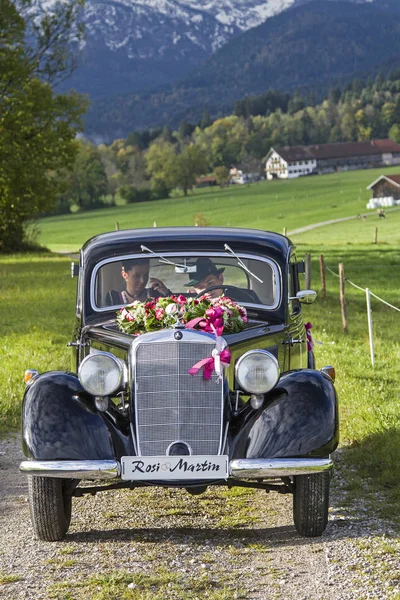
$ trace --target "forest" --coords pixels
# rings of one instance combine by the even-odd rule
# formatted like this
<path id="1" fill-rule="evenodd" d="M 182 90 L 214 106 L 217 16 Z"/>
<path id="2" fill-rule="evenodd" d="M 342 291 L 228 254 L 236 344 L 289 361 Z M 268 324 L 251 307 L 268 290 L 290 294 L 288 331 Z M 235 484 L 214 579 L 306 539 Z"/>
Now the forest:
<path id="1" fill-rule="evenodd" d="M 247 172 L 263 173 L 265 156 L 271 147 L 380 139 L 389 137 L 400 143 L 400 71 L 392 71 L 385 77 L 381 72 L 372 80 L 356 79 L 342 88 L 334 86 L 320 103 L 312 95 L 306 98 L 296 92 L 292 95 L 272 90 L 258 96 L 248 96 L 237 102 L 232 115 L 212 121 L 206 110 L 199 123 L 181 122 L 179 129 L 174 131 L 167 127 L 133 131 L 126 138 L 116 139 L 110 144 L 95 145 L 81 138 L 73 170 L 62 174 L 64 191 L 58 198 L 53 214 L 81 210 L 88 210 L 112 205 L 117 202 L 128 203 L 167 198 L 173 190 L 178 189 L 185 195 L 195 186 L 200 175 L 213 175 L 217 184 L 226 185 L 229 180 L 229 168 L 233 165 Z"/>

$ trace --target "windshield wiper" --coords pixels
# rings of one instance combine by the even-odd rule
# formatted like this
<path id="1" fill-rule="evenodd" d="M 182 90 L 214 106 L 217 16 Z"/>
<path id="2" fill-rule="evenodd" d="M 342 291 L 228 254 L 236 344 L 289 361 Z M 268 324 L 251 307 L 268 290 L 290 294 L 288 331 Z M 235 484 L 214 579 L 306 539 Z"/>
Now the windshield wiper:
<path id="1" fill-rule="evenodd" d="M 263 284 L 263 280 L 250 271 L 250 270 L 243 262 L 227 244 L 224 244 L 224 249 L 237 259 L 239 265 L 248 273 L 262 284 Z"/>

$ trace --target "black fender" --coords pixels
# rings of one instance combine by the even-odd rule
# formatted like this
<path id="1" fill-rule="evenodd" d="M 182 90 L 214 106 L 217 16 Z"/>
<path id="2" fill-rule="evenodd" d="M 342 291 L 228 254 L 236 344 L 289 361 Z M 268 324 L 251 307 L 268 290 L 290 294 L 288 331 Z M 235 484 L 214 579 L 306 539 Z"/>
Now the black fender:
<path id="1" fill-rule="evenodd" d="M 276 388 L 266 395 L 264 405 L 251 419 L 247 413 L 246 421 L 231 442 L 232 458 L 271 458 L 317 456 L 324 457 L 330 454 L 338 446 L 338 408 L 336 391 L 332 381 L 327 375 L 315 370 L 305 369 L 289 372 L 281 376 Z"/>
<path id="2" fill-rule="evenodd" d="M 129 432 L 123 433 L 116 423 L 107 414 L 98 412 L 92 398 L 82 387 L 77 376 L 71 373 L 55 371 L 37 375 L 25 391 L 22 410 L 22 442 L 24 454 L 28 457 L 38 460 L 114 460 L 124 454 L 135 455 Z"/>

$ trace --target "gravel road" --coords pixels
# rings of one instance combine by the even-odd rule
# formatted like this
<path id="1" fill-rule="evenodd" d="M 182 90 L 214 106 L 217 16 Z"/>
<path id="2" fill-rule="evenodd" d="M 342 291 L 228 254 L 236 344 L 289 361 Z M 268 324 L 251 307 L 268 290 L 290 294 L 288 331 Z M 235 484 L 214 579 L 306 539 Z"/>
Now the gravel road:
<path id="1" fill-rule="evenodd" d="M 197 598 L 227 598 L 306 600 L 350 600 L 400 598 L 400 539 L 390 525 L 374 516 L 365 507 L 347 503 L 339 453 L 335 456 L 338 466 L 332 487 L 330 522 L 322 538 L 306 539 L 297 536 L 292 524 L 291 497 L 250 491 L 231 492 L 210 490 L 200 496 L 191 496 L 180 490 L 147 490 L 109 492 L 74 500 L 71 528 L 63 542 L 49 543 L 34 540 L 29 515 L 26 478 L 17 471 L 22 456 L 18 437 L 14 435 L 0 441 L 0 598 L 34 600 L 96 598 L 106 599 Z"/>

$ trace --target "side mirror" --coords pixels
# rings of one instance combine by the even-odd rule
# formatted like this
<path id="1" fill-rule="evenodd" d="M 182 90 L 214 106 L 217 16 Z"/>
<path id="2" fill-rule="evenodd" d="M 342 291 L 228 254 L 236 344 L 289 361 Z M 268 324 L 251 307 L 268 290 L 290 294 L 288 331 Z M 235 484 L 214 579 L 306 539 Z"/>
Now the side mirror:
<path id="1" fill-rule="evenodd" d="M 295 297 L 289 297 L 289 300 L 297 300 L 301 303 L 307 304 L 311 304 L 316 300 L 317 296 L 317 292 L 312 290 L 304 290 L 297 292 L 297 293 Z"/>

